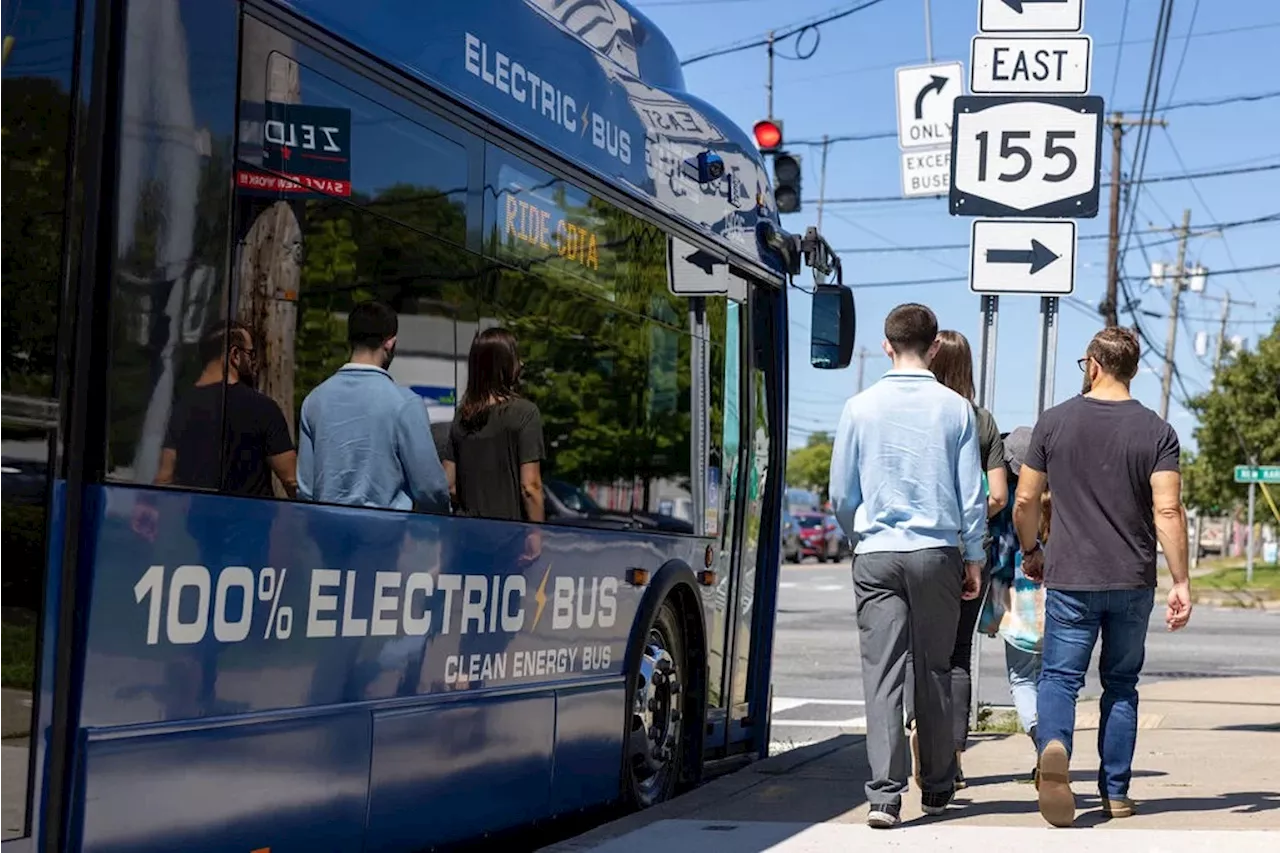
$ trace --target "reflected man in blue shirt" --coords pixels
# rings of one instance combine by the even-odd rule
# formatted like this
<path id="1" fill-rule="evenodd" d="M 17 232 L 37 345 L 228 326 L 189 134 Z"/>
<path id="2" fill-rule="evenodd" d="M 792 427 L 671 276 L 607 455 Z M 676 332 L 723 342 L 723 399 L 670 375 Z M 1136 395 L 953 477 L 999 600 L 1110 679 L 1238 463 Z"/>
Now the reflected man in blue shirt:
<path id="1" fill-rule="evenodd" d="M 396 384 L 387 370 L 394 356 L 398 330 L 398 316 L 389 306 L 376 302 L 365 302 L 355 306 L 348 318 L 348 339 L 352 348 L 351 361 L 309 393 L 302 404 L 298 461 L 298 493 L 303 499 L 326 503 L 408 510 L 416 507 L 430 512 L 449 513 L 448 484 L 433 441 L 425 405 L 415 393 Z"/>
<path id="2" fill-rule="evenodd" d="M 962 600 L 978 596 L 985 557 L 986 507 L 975 413 L 970 402 L 938 382 L 927 366 L 937 348 L 937 319 L 924 305 L 903 304 L 886 317 L 884 349 L 894 366 L 880 381 L 846 402 L 836 433 L 831 464 L 830 494 L 838 521 L 856 545 L 853 569 L 867 716 L 867 745 L 872 778 L 866 785 L 871 827 L 896 826 L 912 763 L 903 724 L 903 694 L 906 677 L 914 678 L 923 811 L 941 814 L 954 796 L 956 760 L 952 730 L 950 661 Z M 914 655 L 914 675 L 907 666 L 908 650 Z"/>

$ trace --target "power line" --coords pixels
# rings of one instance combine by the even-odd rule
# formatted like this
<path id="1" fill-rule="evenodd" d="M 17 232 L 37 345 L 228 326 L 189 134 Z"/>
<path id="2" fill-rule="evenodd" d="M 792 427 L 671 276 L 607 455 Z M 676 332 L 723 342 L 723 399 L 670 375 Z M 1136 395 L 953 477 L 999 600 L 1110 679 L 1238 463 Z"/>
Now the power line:
<path id="1" fill-rule="evenodd" d="M 858 254 L 936 251 L 970 249 L 970 243 L 954 243 L 916 246 L 903 245 L 846 248 L 834 249 L 839 254 Z M 1280 222 L 1280 212 L 1270 214 L 1250 219 L 1230 222 L 1217 222 L 1194 226 L 1192 237 L 1204 236 L 1224 230 L 1274 222 Z M 1108 240 L 1108 234 L 1089 234 L 1078 236 L 1079 241 Z M 1176 237 L 1146 243 L 1148 247 L 1176 241 Z"/>
<path id="2" fill-rule="evenodd" d="M 1130 0 L 1125 0 L 1122 16 L 1122 23 L 1119 38 L 1119 49 L 1117 53 L 1110 95 L 1107 102 L 1110 103 L 1114 102 L 1116 89 L 1121 69 L 1121 61 L 1124 54 L 1125 38 L 1130 9 Z"/>
<path id="3" fill-rule="evenodd" d="M 1161 110 L 1165 113 L 1184 109 L 1199 108 L 1212 108 L 1241 103 L 1251 103 L 1280 98 L 1280 90 L 1259 93 L 1243 94 L 1208 100 L 1194 100 L 1165 105 Z M 881 131 L 828 137 L 827 143 L 850 142 L 862 142 L 896 138 L 898 132 L 894 130 Z M 787 140 L 786 144 L 793 145 L 819 146 L 823 144 L 822 139 Z M 1140 112 L 1140 110 L 1128 109 L 1120 111 L 1127 113 Z"/>
<path id="4" fill-rule="evenodd" d="M 1173 182 L 1222 177 L 1280 170 L 1280 162 L 1264 165 L 1214 170 L 1196 173 L 1183 173 L 1136 179 L 1122 182 L 1124 186 L 1129 186 Z M 824 199 L 824 205 L 844 204 L 885 203 L 929 201 L 937 197 L 905 197 L 894 196 L 841 197 Z M 1099 183 L 1099 188 L 1112 186 L 1112 181 Z M 804 203 L 816 204 L 816 200 L 806 199 Z"/>
<path id="5" fill-rule="evenodd" d="M 774 31 L 771 38 L 774 43 L 790 37 L 849 16 L 855 13 L 882 3 L 885 0 L 864 0 L 851 6 L 818 18 L 806 20 Z M 752 40 L 739 42 L 719 48 L 714 48 L 681 60 L 681 66 L 687 66 L 708 59 L 767 45 L 771 39 L 769 34 Z"/>
<path id="6" fill-rule="evenodd" d="M 854 283 L 850 286 L 854 289 L 863 289 L 917 286 L 963 282 L 970 281 L 966 275 L 947 277 Z M 1202 274 L 1206 277 L 1266 271 L 1280 269 L 1280 262 L 1220 270 L 1207 270 Z M 1126 275 L 1119 278 L 1122 283 L 1145 280 L 1148 275 Z M 1135 310 L 1132 306 L 1137 302 L 1128 291 L 1126 286 L 1126 298 L 1131 304 L 1128 309 L 1131 314 Z"/>

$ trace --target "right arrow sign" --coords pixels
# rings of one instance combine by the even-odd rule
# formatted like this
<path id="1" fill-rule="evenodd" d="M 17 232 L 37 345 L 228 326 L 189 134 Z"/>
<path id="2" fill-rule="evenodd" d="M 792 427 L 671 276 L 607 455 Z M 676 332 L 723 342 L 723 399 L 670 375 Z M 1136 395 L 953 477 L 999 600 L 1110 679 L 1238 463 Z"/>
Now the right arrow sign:
<path id="1" fill-rule="evenodd" d="M 1068 295 L 1073 292 L 1076 242 L 1076 224 L 1072 221 L 1020 220 L 1011 219 L 975 219 L 973 225 L 971 248 L 971 290 L 976 293 L 990 294 L 1019 293 L 1057 296 Z"/>
<path id="2" fill-rule="evenodd" d="M 1037 240 L 1032 239 L 1030 250 L 1006 249 L 986 249 L 986 259 L 988 264 L 1006 264 L 1029 265 L 1029 273 L 1033 275 L 1051 264 L 1060 257 Z"/>
<path id="3" fill-rule="evenodd" d="M 1079 32 L 1083 27 L 1083 0 L 980 0 L 980 12 L 979 27 L 982 32 Z"/>

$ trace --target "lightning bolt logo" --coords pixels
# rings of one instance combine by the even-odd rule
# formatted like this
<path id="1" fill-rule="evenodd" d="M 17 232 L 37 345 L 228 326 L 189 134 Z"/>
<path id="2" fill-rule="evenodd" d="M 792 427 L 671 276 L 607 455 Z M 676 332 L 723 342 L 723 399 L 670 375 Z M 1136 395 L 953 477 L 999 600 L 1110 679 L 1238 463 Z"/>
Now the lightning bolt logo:
<path id="1" fill-rule="evenodd" d="M 581 113 L 581 119 L 582 129 L 580 132 L 580 137 L 585 137 L 585 133 L 589 124 L 589 118 L 590 112 L 588 103 L 583 109 Z"/>
<path id="2" fill-rule="evenodd" d="M 532 629 L 536 629 L 546 604 L 547 600 L 545 589 L 552 566 L 548 565 L 534 597 L 537 604 L 537 608 L 535 614 L 535 619 L 533 620 Z"/>

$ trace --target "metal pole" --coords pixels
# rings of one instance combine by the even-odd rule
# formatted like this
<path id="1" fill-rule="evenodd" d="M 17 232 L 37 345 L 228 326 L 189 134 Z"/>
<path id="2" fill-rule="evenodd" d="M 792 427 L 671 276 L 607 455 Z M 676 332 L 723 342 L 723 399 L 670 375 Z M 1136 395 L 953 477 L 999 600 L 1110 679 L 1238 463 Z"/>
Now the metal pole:
<path id="1" fill-rule="evenodd" d="M 981 310 L 979 352 L 978 404 L 989 410 L 994 407 L 995 381 L 995 356 L 998 322 L 998 313 L 999 297 L 995 295 L 982 295 L 981 300 Z"/>
<path id="2" fill-rule="evenodd" d="M 1254 567 L 1254 535 L 1255 501 L 1256 484 L 1251 481 L 1248 488 L 1248 513 L 1247 517 L 1248 527 L 1246 541 L 1246 584 L 1251 585 L 1253 581 Z"/>
<path id="3" fill-rule="evenodd" d="M 767 41 L 767 52 L 768 62 L 766 87 L 767 99 L 767 107 L 766 114 L 768 118 L 772 119 L 774 62 L 774 34 L 772 30 L 768 32 Z"/>
<path id="4" fill-rule="evenodd" d="M 1058 332 L 1057 316 L 1059 308 L 1058 297 L 1044 295 L 1041 299 L 1041 321 L 1039 356 L 1039 378 L 1037 400 L 1037 417 L 1053 404 L 1054 393 L 1054 377 L 1056 366 L 1056 355 Z"/>
<path id="5" fill-rule="evenodd" d="M 857 390 L 860 394 L 864 389 L 864 377 L 865 363 L 868 353 L 865 347 L 860 347 L 857 353 L 858 364 L 857 377 Z"/>
<path id="6" fill-rule="evenodd" d="M 930 0 L 924 0 L 925 39 L 926 41 L 926 54 L 927 62 L 931 64 L 933 61 L 933 55 L 931 25 L 931 8 Z"/>
<path id="7" fill-rule="evenodd" d="M 1173 290 L 1170 301 L 1169 327 L 1167 335 L 1163 369 L 1160 416 L 1167 421 L 1172 386 L 1180 297 L 1184 284 L 1186 251 L 1189 233 L 1191 210 L 1185 209 L 1182 224 L 1179 230 L 1179 243 L 1177 263 L 1173 278 Z"/>
<path id="8" fill-rule="evenodd" d="M 1190 557 L 1191 569 L 1198 568 L 1200 557 L 1200 545 L 1203 534 L 1203 513 L 1198 511 L 1196 516 L 1193 537 L 1193 545 Z"/>
<path id="9" fill-rule="evenodd" d="M 1111 188 L 1107 283 L 1106 296 L 1102 309 L 1106 326 L 1110 327 L 1118 325 L 1119 230 L 1123 145 L 1123 114 L 1118 112 L 1114 114 L 1112 125 L 1113 142 L 1112 159 L 1112 184 Z"/>
<path id="10" fill-rule="evenodd" d="M 829 137 L 824 133 L 823 137 L 821 167 L 820 168 L 820 177 L 819 196 L 817 204 L 817 221 L 816 226 L 819 233 L 822 233 L 823 212 L 825 196 L 825 182 L 827 171 L 827 165 L 829 145 Z"/>

